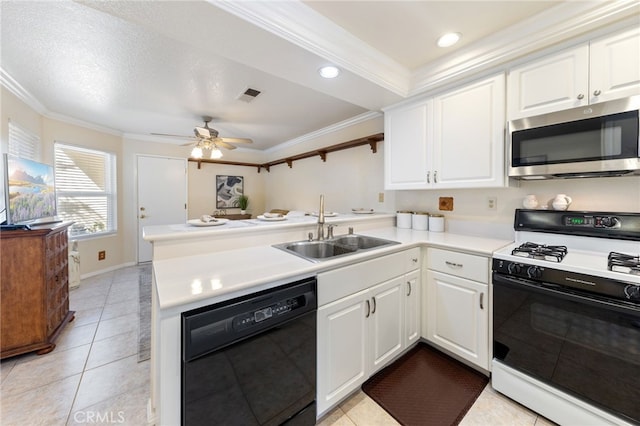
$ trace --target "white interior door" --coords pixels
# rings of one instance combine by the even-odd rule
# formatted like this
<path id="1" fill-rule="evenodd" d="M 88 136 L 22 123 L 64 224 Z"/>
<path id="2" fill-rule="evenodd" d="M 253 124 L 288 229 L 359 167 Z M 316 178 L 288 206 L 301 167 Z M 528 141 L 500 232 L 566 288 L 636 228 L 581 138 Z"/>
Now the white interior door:
<path id="1" fill-rule="evenodd" d="M 138 262 L 147 262 L 152 260 L 152 244 L 142 238 L 144 226 L 185 223 L 187 212 L 187 159 L 146 156 L 137 156 L 138 204 L 137 212 L 138 222 Z"/>

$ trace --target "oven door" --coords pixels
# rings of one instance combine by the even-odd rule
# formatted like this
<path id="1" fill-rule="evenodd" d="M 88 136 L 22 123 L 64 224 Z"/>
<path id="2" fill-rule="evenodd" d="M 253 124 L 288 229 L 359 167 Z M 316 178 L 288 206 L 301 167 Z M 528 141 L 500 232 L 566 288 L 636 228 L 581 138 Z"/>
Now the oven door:
<path id="1" fill-rule="evenodd" d="M 637 376 L 640 369 L 640 306 L 620 301 L 612 301 L 570 292 L 557 286 L 541 285 L 532 281 L 507 276 L 493 272 L 493 318 L 494 357 L 502 363 L 525 374 L 633 423 L 640 422 L 640 405 L 637 397 L 640 393 L 640 381 Z"/>

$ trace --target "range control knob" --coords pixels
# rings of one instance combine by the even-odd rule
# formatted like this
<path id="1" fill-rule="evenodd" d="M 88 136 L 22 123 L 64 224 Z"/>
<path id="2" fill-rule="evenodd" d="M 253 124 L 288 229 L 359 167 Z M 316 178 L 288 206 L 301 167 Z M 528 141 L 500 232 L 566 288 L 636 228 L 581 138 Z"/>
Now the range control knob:
<path id="1" fill-rule="evenodd" d="M 509 263 L 507 268 L 509 273 L 512 274 L 516 274 L 514 275 L 520 274 L 522 270 L 522 266 L 521 264 L 513 263 Z"/>
<path id="2" fill-rule="evenodd" d="M 602 220 L 602 225 L 605 227 L 610 228 L 614 227 L 619 224 L 619 219 L 615 217 L 603 217 Z"/>
<path id="3" fill-rule="evenodd" d="M 624 292 L 627 299 L 631 301 L 637 302 L 640 301 L 640 285 L 636 285 L 630 284 L 624 288 Z"/>
<path id="4" fill-rule="evenodd" d="M 527 270 L 527 275 L 531 278 L 535 279 L 539 279 L 541 277 L 542 273 L 541 269 L 537 266 L 530 266 Z"/>

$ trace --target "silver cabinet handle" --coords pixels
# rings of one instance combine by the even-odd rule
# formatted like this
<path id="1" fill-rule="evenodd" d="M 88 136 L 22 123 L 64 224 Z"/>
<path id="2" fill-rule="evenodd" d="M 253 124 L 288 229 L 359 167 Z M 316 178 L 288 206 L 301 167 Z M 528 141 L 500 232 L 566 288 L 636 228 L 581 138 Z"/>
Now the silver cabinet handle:
<path id="1" fill-rule="evenodd" d="M 412 262 L 415 263 L 419 262 L 418 261 L 418 258 L 412 258 Z"/>
<path id="2" fill-rule="evenodd" d="M 595 90 L 593 93 L 594 96 L 599 96 L 601 93 L 601 91 L 599 90 Z"/>
<path id="3" fill-rule="evenodd" d="M 412 288 L 411 283 L 410 281 L 407 281 L 408 287 L 408 292 L 406 296 L 410 296 L 412 292 Z"/>
<path id="4" fill-rule="evenodd" d="M 577 97 L 578 100 L 580 100 L 584 99 L 584 94 L 579 94 Z"/>
<path id="5" fill-rule="evenodd" d="M 376 301 L 375 297 L 372 297 L 373 307 L 371 313 L 371 314 L 375 314 L 376 308 Z"/>
<path id="6" fill-rule="evenodd" d="M 480 309 L 483 310 L 484 308 L 483 303 L 483 299 L 484 293 L 480 293 Z"/>
<path id="7" fill-rule="evenodd" d="M 427 183 L 430 183 L 430 171 L 428 171 L 427 174 Z"/>
<path id="8" fill-rule="evenodd" d="M 434 183 L 437 183 L 438 182 L 437 175 L 437 171 L 434 171 Z"/>
<path id="9" fill-rule="evenodd" d="M 368 318 L 369 317 L 371 312 L 370 311 L 370 304 L 369 300 L 366 300 L 367 312 L 365 318 Z"/>
<path id="10" fill-rule="evenodd" d="M 445 261 L 445 264 L 451 267 L 458 268 L 462 268 L 463 266 L 463 264 L 456 263 L 448 261 Z"/>

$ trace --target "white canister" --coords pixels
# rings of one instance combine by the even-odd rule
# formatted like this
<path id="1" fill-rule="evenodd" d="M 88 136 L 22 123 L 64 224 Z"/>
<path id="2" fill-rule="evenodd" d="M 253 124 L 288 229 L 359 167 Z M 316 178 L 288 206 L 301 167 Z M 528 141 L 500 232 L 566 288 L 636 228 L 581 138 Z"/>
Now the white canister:
<path id="1" fill-rule="evenodd" d="M 412 216 L 412 228 L 415 230 L 420 230 L 425 231 L 429 229 L 429 214 L 426 212 L 414 212 Z"/>
<path id="2" fill-rule="evenodd" d="M 444 232 L 444 216 L 440 214 L 433 214 L 429 216 L 429 231 L 434 232 Z"/>
<path id="3" fill-rule="evenodd" d="M 397 214 L 396 219 L 397 217 L 396 224 L 397 228 L 411 229 L 412 225 L 412 212 L 410 211 L 398 211 Z"/>

